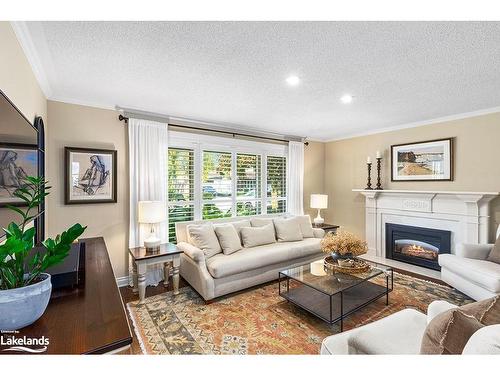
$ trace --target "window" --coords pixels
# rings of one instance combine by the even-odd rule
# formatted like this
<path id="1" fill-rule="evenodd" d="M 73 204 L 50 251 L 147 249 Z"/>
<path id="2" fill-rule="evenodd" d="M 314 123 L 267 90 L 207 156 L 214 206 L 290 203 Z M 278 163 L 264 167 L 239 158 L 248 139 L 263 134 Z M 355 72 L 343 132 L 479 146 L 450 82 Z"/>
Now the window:
<path id="1" fill-rule="evenodd" d="M 210 219 L 227 217 L 231 217 L 233 204 L 232 198 L 233 194 L 232 183 L 232 154 L 229 152 L 223 152 L 203 151 L 203 158 L 202 187 L 202 197 L 203 201 L 202 216 L 203 219 Z"/>
<path id="2" fill-rule="evenodd" d="M 286 146 L 242 140 L 235 140 L 198 134 L 173 132 L 170 142 L 168 165 L 168 215 L 169 241 L 175 242 L 175 223 L 183 221 L 206 220 L 229 217 L 256 215 L 270 213 L 285 213 L 287 208 L 287 171 Z"/>
<path id="3" fill-rule="evenodd" d="M 267 156 L 267 193 L 266 206 L 268 214 L 275 213 L 282 213 L 286 212 L 286 157 L 280 156 Z"/>
<path id="4" fill-rule="evenodd" d="M 236 209 L 236 216 L 242 216 L 257 215 L 261 213 L 261 208 L 262 204 L 261 199 L 262 195 L 261 172 L 261 156 L 253 154 L 242 154 L 238 153 L 236 156 L 236 192 L 237 196 Z"/>
<path id="5" fill-rule="evenodd" d="M 168 220 L 169 241 L 175 242 L 175 223 L 177 222 L 194 220 L 194 203 L 195 199 L 194 188 L 194 150 L 175 148 L 170 148 L 168 152 Z"/>

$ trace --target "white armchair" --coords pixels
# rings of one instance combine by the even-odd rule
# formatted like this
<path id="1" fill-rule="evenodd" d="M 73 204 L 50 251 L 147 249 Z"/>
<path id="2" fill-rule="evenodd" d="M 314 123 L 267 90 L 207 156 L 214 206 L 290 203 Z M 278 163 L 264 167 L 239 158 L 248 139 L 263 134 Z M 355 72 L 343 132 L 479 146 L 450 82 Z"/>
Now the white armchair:
<path id="1" fill-rule="evenodd" d="M 321 348 L 321 355 L 368 354 L 407 354 L 411 355 L 420 353 L 421 342 L 427 325 L 435 316 L 456 306 L 445 301 L 434 301 L 428 307 L 427 315 L 413 309 L 404 309 L 389 316 L 363 326 L 324 338 Z M 477 331 L 469 340 L 462 354 L 500 354 L 500 324 L 483 327 Z"/>
<path id="2" fill-rule="evenodd" d="M 442 280 L 457 289 L 476 300 L 482 300 L 500 294 L 500 264 L 488 261 L 487 259 L 494 245 L 492 244 L 468 244 L 462 243 L 457 245 L 455 250 L 455 254 L 444 254 L 439 256 L 439 263 L 441 267 L 441 276 Z M 500 235 L 500 225 L 497 230 L 497 239 Z"/>

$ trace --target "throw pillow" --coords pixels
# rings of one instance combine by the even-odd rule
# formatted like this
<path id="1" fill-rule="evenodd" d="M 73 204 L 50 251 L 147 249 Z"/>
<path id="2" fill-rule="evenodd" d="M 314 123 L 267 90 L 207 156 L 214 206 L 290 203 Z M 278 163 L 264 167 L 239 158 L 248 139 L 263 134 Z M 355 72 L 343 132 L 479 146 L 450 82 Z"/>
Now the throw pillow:
<path id="1" fill-rule="evenodd" d="M 496 241 L 494 246 L 490 252 L 489 256 L 488 256 L 487 260 L 493 262 L 500 264 L 500 236 L 499 236 Z"/>
<path id="2" fill-rule="evenodd" d="M 187 230 L 189 242 L 203 251 L 207 259 L 217 254 L 223 252 L 221 248 L 213 227 L 212 224 L 206 224 L 198 225 L 192 224 L 187 226 Z"/>
<path id="3" fill-rule="evenodd" d="M 452 318 L 448 323 L 445 334 L 440 343 L 443 350 L 443 354 L 462 354 L 463 350 L 470 338 L 475 332 L 484 327 L 475 317 L 465 314 L 458 309 L 452 312 Z"/>
<path id="4" fill-rule="evenodd" d="M 254 227 L 261 227 L 273 223 L 273 220 L 270 218 L 252 218 L 251 221 L 251 226 Z"/>
<path id="5" fill-rule="evenodd" d="M 245 227 L 241 229 L 241 235 L 244 247 L 247 248 L 274 243 L 276 242 L 275 237 L 274 226 L 272 223 L 267 225 L 259 227 Z"/>
<path id="6" fill-rule="evenodd" d="M 250 220 L 243 220 L 239 221 L 233 222 L 231 224 L 234 226 L 237 231 L 238 234 L 241 238 L 241 229 L 245 227 L 251 227 L 251 224 Z"/>
<path id="7" fill-rule="evenodd" d="M 425 331 L 421 344 L 421 354 L 440 354 L 444 353 L 445 349 L 442 344 L 450 321 L 454 319 L 453 315 L 454 311 L 459 311 L 465 315 L 474 317 L 477 321 L 483 325 L 491 325 L 500 323 L 500 296 L 496 296 L 488 299 L 476 302 L 454 309 L 446 311 L 436 316 L 428 325 Z"/>
<path id="8" fill-rule="evenodd" d="M 214 229 L 224 254 L 229 255 L 241 249 L 241 241 L 236 228 L 231 224 L 226 224 L 222 225 L 218 225 L 214 227 Z"/>
<path id="9" fill-rule="evenodd" d="M 304 238 L 313 238 L 314 236 L 313 228 L 311 222 L 310 216 L 308 215 L 302 215 L 300 216 L 296 216 L 299 222 L 301 231 Z"/>
<path id="10" fill-rule="evenodd" d="M 500 296 L 496 296 L 485 300 L 478 301 L 461 307 L 459 309 L 466 314 L 474 316 L 480 322 L 485 325 L 489 325 L 500 324 Z"/>
<path id="11" fill-rule="evenodd" d="M 303 240 L 303 237 L 298 217 L 291 217 L 293 218 L 286 219 L 282 218 L 274 219 L 274 226 L 278 240 L 284 242 L 299 241 Z"/>

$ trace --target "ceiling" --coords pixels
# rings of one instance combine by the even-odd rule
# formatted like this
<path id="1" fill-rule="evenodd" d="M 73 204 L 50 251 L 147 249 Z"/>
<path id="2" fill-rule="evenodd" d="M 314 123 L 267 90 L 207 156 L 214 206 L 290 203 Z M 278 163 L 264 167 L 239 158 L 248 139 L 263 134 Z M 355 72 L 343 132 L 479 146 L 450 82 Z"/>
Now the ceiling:
<path id="1" fill-rule="evenodd" d="M 44 91 L 49 99 L 112 108 L 116 105 L 175 116 L 233 125 L 238 128 L 254 128 L 283 134 L 305 136 L 313 139 L 328 140 L 375 132 L 442 117 L 500 106 L 500 22 L 26 22 L 13 24 Z M 291 87 L 284 80 L 293 73 L 302 79 L 299 85 Z M 355 97 L 351 104 L 341 104 L 340 97 L 347 93 Z"/>

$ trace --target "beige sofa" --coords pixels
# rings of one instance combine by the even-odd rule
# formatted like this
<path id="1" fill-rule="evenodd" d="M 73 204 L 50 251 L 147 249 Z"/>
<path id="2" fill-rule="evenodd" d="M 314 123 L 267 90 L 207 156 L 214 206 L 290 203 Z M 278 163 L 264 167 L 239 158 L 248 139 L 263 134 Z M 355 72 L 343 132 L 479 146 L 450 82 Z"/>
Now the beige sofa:
<path id="1" fill-rule="evenodd" d="M 455 254 L 444 254 L 440 255 L 438 260 L 441 267 L 441 276 L 442 280 L 457 289 L 476 300 L 482 300 L 500 294 L 500 264 L 488 260 L 488 257 L 494 245 L 492 244 L 463 244 L 458 244 Z M 500 226 L 497 227 L 496 238 L 500 237 Z"/>
<path id="2" fill-rule="evenodd" d="M 188 226 L 206 224 L 208 221 L 191 221 L 187 222 L 176 223 L 176 230 L 177 246 L 184 251 L 181 256 L 180 271 L 181 276 L 207 301 L 218 297 L 263 283 L 277 279 L 280 270 L 306 264 L 322 257 L 320 242 L 325 232 L 321 229 L 312 229 L 312 237 L 290 242 L 282 242 L 278 241 L 274 243 L 241 249 L 229 255 L 222 253 L 207 257 L 201 249 L 193 245 L 193 241 L 189 237 Z M 233 223 L 248 220 L 251 227 L 253 219 L 276 219 L 280 216 L 272 215 L 261 215 L 253 218 L 242 217 L 216 220 L 210 221 L 214 226 L 225 223 Z"/>
<path id="3" fill-rule="evenodd" d="M 322 355 L 372 354 L 393 355 L 398 354 L 411 355 L 420 353 L 421 343 L 427 325 L 433 318 L 442 313 L 457 306 L 445 301 L 433 301 L 428 307 L 427 315 L 410 308 L 405 309 L 371 323 L 334 335 L 324 338 L 320 351 Z M 484 326 L 472 335 L 461 354 L 500 354 L 500 324 Z"/>

